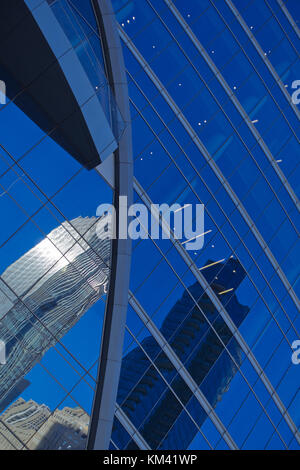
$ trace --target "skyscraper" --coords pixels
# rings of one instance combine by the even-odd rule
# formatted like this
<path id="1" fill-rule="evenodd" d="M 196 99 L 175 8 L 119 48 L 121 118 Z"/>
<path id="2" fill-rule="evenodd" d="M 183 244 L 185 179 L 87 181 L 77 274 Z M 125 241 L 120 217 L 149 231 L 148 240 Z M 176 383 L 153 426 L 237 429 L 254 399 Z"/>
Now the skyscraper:
<path id="1" fill-rule="evenodd" d="M 197 423 L 200 428 L 206 418 L 206 413 L 193 403 L 193 393 L 184 383 L 153 337 L 148 337 L 141 342 L 140 348 L 136 348 L 124 357 L 121 370 L 119 389 L 117 400 L 120 405 L 132 422 L 140 431 L 152 449 L 187 449 L 197 433 L 197 429 L 183 413 L 183 406 L 190 406 L 197 417 Z M 184 366 L 190 370 L 197 384 L 204 393 L 213 408 L 227 390 L 233 377 L 242 361 L 242 353 L 240 347 L 233 343 L 231 349 L 231 357 L 224 349 L 233 337 L 230 330 L 223 324 L 216 310 L 207 295 L 203 295 L 203 290 L 197 283 L 189 287 L 193 297 L 198 301 L 196 306 L 187 292 L 175 304 L 166 317 L 160 330 Z M 220 269 L 209 260 L 206 264 L 205 277 L 212 282 L 212 286 L 216 294 L 236 289 L 245 277 L 245 273 L 237 260 L 231 259 L 221 269 L 221 274 L 217 276 Z M 227 307 L 232 319 L 236 325 L 240 325 L 249 311 L 248 307 L 240 305 L 235 295 L 231 299 Z M 112 438 L 119 448 L 134 449 L 137 445 L 132 441 L 128 441 L 128 436 L 116 418 Z M 215 332 L 209 328 L 206 317 L 214 327 Z M 148 363 L 151 357 L 153 364 Z M 222 298 L 226 300 L 226 292 Z M 160 373 L 165 380 L 161 380 Z M 176 397 L 180 398 L 181 404 Z"/>
<path id="2" fill-rule="evenodd" d="M 32 450 L 81 450 L 85 448 L 89 419 L 88 415 L 79 408 L 69 408 L 57 409 L 52 414 L 47 406 L 38 404 L 32 400 L 26 401 L 20 398 L 8 408 L 2 416 L 0 424 L 0 435 L 1 449 L 6 450 L 18 450 L 26 448 Z"/>

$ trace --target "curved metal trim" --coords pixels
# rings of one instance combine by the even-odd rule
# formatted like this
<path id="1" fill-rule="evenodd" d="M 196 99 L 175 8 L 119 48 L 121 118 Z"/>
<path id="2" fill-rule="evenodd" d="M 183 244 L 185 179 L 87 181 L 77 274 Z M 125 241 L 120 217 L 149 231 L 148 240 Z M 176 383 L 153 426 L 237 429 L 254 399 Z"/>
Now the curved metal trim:
<path id="1" fill-rule="evenodd" d="M 98 367 L 97 382 L 92 411 L 87 447 L 89 449 L 105 450 L 109 448 L 115 409 L 122 355 L 128 299 L 131 253 L 131 239 L 114 239 L 112 243 L 111 276 L 102 336 L 100 358 Z M 127 196 L 129 206 L 132 201 L 133 189 L 132 150 L 130 116 L 128 92 L 126 76 L 121 45 L 116 25 L 113 9 L 110 0 L 92 0 L 103 45 L 109 82 L 115 96 L 117 104 L 125 122 L 125 130 L 119 142 L 119 147 L 114 154 L 115 166 L 115 178 L 114 205 L 116 210 L 117 220 L 116 233 L 118 233 L 119 195 Z"/>

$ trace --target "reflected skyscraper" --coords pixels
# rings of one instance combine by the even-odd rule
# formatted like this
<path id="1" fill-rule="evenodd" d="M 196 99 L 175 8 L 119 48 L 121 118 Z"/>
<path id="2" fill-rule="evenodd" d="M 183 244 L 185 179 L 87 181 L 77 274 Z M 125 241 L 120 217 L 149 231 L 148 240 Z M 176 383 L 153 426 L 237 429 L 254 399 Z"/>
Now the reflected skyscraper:
<path id="1" fill-rule="evenodd" d="M 52 413 L 46 405 L 37 403 L 33 400 L 26 401 L 20 398 L 3 413 L 0 423 L 0 446 L 2 450 L 21 449 L 25 446 L 31 450 L 57 450 L 84 449 L 86 440 L 89 420 L 89 416 L 79 407 L 75 408 L 64 407 L 63 409 L 57 409 Z"/>
<path id="2" fill-rule="evenodd" d="M 0 335 L 6 346 L 6 364 L 0 367 L 0 403 L 9 404 L 7 399 L 10 395 L 15 398 L 11 391 L 35 365 L 50 347 L 56 344 L 78 321 L 85 312 L 105 293 L 109 277 L 110 241 L 99 238 L 96 232 L 97 217 L 85 218 L 78 217 L 70 222 L 66 222 L 51 232 L 46 238 L 6 269 L 1 277 Z"/>
<path id="3" fill-rule="evenodd" d="M 147 337 L 141 343 L 141 348 L 137 348 L 128 353 L 123 360 L 119 385 L 118 402 L 152 449 L 187 449 L 198 431 L 184 412 L 178 400 L 162 379 L 158 371 L 159 370 L 167 382 L 172 383 L 172 387 L 183 405 L 187 407 L 199 426 L 203 424 L 207 415 L 195 399 L 191 390 L 187 387 L 153 337 Z M 199 284 L 196 283 L 188 288 L 193 298 L 185 291 L 181 299 L 177 301 L 166 317 L 160 330 L 163 335 L 205 395 L 210 404 L 214 408 L 227 390 L 242 361 L 242 353 L 240 347 L 232 338 L 232 334 L 223 321 L 210 300 Z M 237 260 L 230 258 L 224 265 L 217 264 L 207 261 L 204 275 L 226 308 L 235 324 L 239 326 L 247 315 L 249 308 L 240 304 L 234 292 L 245 277 L 245 272 Z M 128 441 L 128 436 L 116 418 L 112 439 L 121 449 L 134 449 L 137 445 L 132 441 Z M 150 365 L 148 357 L 152 360 L 154 365 Z M 230 354 L 224 349 L 228 347 Z M 210 328 L 207 319 L 212 324 Z M 197 306 L 193 300 L 197 301 Z"/>
<path id="4" fill-rule="evenodd" d="M 248 449 L 300 449 L 299 371 L 291 359 L 293 343 L 299 338 L 300 285 L 299 280 L 299 197 L 300 193 L 299 136 L 300 109 L 297 100 L 297 79 L 300 75 L 299 48 L 299 0 L 12 0 L 0 3 L 0 83 L 5 82 L 5 97 L 0 95 L 0 198 L 1 214 L 0 247 L 0 425 L 0 447 L 29 445 L 33 448 L 82 448 L 86 433 L 79 430 L 90 412 L 86 449 Z M 133 202 L 143 203 L 150 212 L 153 203 L 160 206 L 159 223 L 163 238 L 158 240 L 152 223 L 147 227 L 151 240 L 132 241 L 118 229 L 130 223 L 130 215 L 122 217 Z M 194 239 L 185 232 L 182 240 L 172 226 L 181 209 L 203 204 L 205 225 Z M 115 204 L 117 237 L 110 242 L 97 239 L 93 216 L 99 203 Z M 204 243 L 201 249 L 188 250 L 195 239 Z M 57 410 L 62 403 L 79 408 Z M 174 217 L 166 206 L 178 205 Z M 198 217 L 186 221 L 191 231 Z"/>

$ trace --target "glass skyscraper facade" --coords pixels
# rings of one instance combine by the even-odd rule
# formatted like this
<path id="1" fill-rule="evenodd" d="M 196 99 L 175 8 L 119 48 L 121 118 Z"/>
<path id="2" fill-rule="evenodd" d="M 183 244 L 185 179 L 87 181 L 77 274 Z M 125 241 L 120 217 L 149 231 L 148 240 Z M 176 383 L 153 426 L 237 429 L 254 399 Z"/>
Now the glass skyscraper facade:
<path id="1" fill-rule="evenodd" d="M 113 202 L 113 190 L 95 170 L 87 171 L 106 161 L 117 148 L 125 126 L 108 81 L 93 6 L 90 2 L 77 2 L 78 6 L 65 1 L 12 1 L 1 4 L 1 29 L 0 76 L 6 87 L 6 100 L 1 99 L 0 201 L 3 224 L 1 232 L 0 327 L 1 346 L 5 345 L 5 359 L 0 366 L 0 449 L 85 448 L 95 388 L 106 299 L 109 286 L 112 247 L 110 239 L 102 240 L 99 234 L 109 222 L 109 216 L 97 217 L 97 207 L 102 202 Z M 88 21 L 81 14 L 83 8 Z"/>
<path id="2" fill-rule="evenodd" d="M 114 449 L 119 450 L 300 449 L 300 364 L 291 359 L 299 336 L 299 221 L 300 162 L 299 158 L 300 2 L 296 0 L 15 0 L 1 4 L 0 78 L 6 85 L 6 101 L 0 106 L 0 197 L 1 217 L 0 339 L 5 344 L 6 362 L 0 365 L 0 449 Z M 171 238 L 126 240 L 99 238 L 98 227 L 107 232 L 111 216 L 96 212 L 101 203 L 114 203 L 119 214 L 118 195 L 127 195 L 129 204 L 132 200 L 150 209 L 152 203 L 187 206 L 204 203 L 204 243 L 201 250 L 186 250 L 186 241 L 178 240 L 171 228 Z M 162 231 L 170 228 L 163 214 L 159 221 Z"/>

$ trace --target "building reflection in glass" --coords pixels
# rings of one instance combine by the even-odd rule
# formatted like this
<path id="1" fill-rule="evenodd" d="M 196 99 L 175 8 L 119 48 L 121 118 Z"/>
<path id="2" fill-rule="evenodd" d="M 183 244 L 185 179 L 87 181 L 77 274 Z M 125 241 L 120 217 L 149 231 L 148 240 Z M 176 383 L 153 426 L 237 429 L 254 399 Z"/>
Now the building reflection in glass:
<path id="1" fill-rule="evenodd" d="M 232 334 L 199 284 L 196 283 L 188 288 L 195 300 L 199 298 L 198 304 L 201 310 L 196 306 L 187 292 L 176 303 L 167 315 L 160 330 L 190 374 L 199 386 L 213 408 L 215 407 L 229 387 L 230 383 L 242 361 L 242 353 L 236 341 L 230 344 L 230 353 L 236 359 L 234 363 L 213 330 L 209 326 L 203 315 L 202 310 L 214 327 L 223 343 L 227 346 L 232 337 Z M 179 402 L 161 378 L 158 372 L 140 348 L 136 348 L 123 357 L 117 402 L 142 435 L 151 449 L 187 449 L 197 433 L 197 428 L 192 425 Z M 226 308 L 237 328 L 242 323 L 249 311 L 248 307 L 240 304 L 234 292 L 245 277 L 245 272 L 237 260 L 230 258 L 225 265 L 215 264 L 203 270 L 203 274 Z M 149 336 L 140 343 L 142 347 L 169 383 L 172 381 L 172 386 L 184 406 L 189 403 L 189 410 L 200 428 L 207 416 L 193 398 L 193 393 L 183 382 L 170 362 L 160 348 L 153 337 Z M 134 449 L 137 445 L 132 441 L 128 443 L 128 435 L 117 419 L 115 419 L 112 439 L 119 449 Z M 210 265 L 213 261 L 207 261 L 206 265 Z"/>

